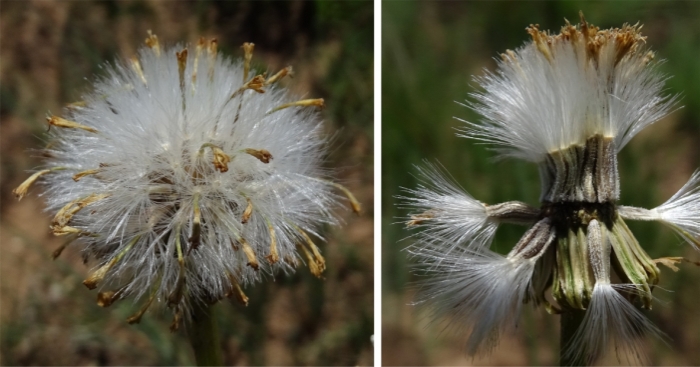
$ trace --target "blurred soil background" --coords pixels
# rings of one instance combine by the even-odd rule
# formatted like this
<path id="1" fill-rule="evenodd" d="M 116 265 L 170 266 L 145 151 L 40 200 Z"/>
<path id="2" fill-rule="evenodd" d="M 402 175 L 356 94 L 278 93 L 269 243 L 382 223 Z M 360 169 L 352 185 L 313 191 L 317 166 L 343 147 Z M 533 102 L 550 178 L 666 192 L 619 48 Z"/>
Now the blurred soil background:
<path id="1" fill-rule="evenodd" d="M 383 361 L 385 365 L 556 365 L 558 361 L 559 317 L 547 314 L 542 308 L 525 307 L 516 332 L 502 337 L 499 345 L 489 357 L 468 359 L 465 350 L 466 335 L 443 331 L 440 323 L 430 323 L 427 310 L 408 306 L 414 295 L 411 289 L 410 261 L 403 250 L 410 242 L 402 224 L 396 224 L 407 213 L 396 208 L 395 196 L 400 194 L 400 187 L 416 188 L 415 165 L 438 160 L 471 195 L 487 204 L 517 199 L 538 206 L 539 180 L 536 165 L 514 160 L 494 161 L 494 155 L 486 146 L 454 135 L 461 124 L 453 116 L 475 122 L 479 117 L 461 104 L 476 87 L 470 76 L 482 74 L 484 69 L 495 70 L 494 58 L 507 49 L 515 49 L 531 39 L 523 28 L 536 23 L 557 34 L 566 19 L 577 23 L 579 10 L 584 11 L 587 21 L 603 28 L 621 27 L 623 23 L 641 22 L 648 47 L 655 51 L 657 59 L 666 59 L 659 69 L 670 77 L 666 84 L 668 94 L 681 94 L 680 109 L 641 132 L 625 147 L 620 156 L 621 204 L 651 208 L 660 205 L 676 192 L 700 165 L 700 21 L 700 2 L 635 1 L 479 2 L 384 2 L 382 10 L 382 147 L 383 151 L 382 212 Z M 700 268 L 684 263 L 677 274 L 661 266 L 662 280 L 653 294 L 660 299 L 646 315 L 671 338 L 667 345 L 657 339 L 647 343 L 652 365 L 700 365 L 700 309 L 697 302 L 700 285 Z M 652 257 L 681 256 L 700 262 L 700 254 L 661 224 L 634 222 L 629 224 L 642 246 Z M 525 231 L 524 227 L 504 225 L 500 228 L 493 244 L 498 252 L 507 253 Z M 619 364 L 612 352 L 600 364 Z"/>
<path id="2" fill-rule="evenodd" d="M 81 283 L 90 268 L 82 264 L 78 249 L 69 247 L 58 260 L 51 261 L 51 253 L 63 242 L 49 234 L 50 219 L 35 188 L 19 203 L 10 193 L 40 161 L 27 150 L 41 146 L 47 111 L 60 115 L 64 105 L 81 99 L 97 76 L 104 75 L 101 64 L 134 55 L 151 29 L 164 44 L 195 41 L 200 37 L 217 37 L 220 52 L 235 58 L 242 57 L 241 43 L 255 42 L 254 66 L 274 72 L 287 65 L 294 66 L 295 79 L 283 81 L 301 96 L 326 98 L 325 116 L 328 133 L 336 136 L 327 166 L 341 168 L 337 176 L 361 201 L 365 212 L 359 217 L 343 209 L 344 227 L 324 229 L 329 243 L 321 245 L 327 264 L 324 281 L 315 278 L 303 267 L 292 276 L 280 276 L 244 290 L 251 299 L 248 308 L 233 302 L 219 303 L 219 323 L 226 365 L 365 365 L 372 364 L 373 296 L 373 2 L 329 2 L 99 1 L 3 1 L 0 5 L 0 80 L 1 155 L 0 290 L 0 365 L 185 365 L 195 363 L 184 333 L 169 333 L 170 313 L 149 312 L 138 325 L 128 325 L 125 319 L 139 308 L 128 299 L 103 310 L 95 304 L 97 292 L 88 290 Z"/>

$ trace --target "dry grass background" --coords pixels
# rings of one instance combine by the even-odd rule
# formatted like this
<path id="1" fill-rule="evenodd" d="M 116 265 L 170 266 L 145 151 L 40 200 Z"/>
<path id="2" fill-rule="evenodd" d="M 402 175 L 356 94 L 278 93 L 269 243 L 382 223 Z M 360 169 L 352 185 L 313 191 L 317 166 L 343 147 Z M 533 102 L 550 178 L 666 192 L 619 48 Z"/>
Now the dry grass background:
<path id="1" fill-rule="evenodd" d="M 545 29 L 557 32 L 564 23 L 564 17 L 575 23 L 581 9 L 588 21 L 603 28 L 620 27 L 624 23 L 641 22 L 648 45 L 663 62 L 660 70 L 671 77 L 666 83 L 668 94 L 681 93 L 681 108 L 638 134 L 620 154 L 621 204 L 651 208 L 663 203 L 686 182 L 694 170 L 700 168 L 700 64 L 697 59 L 700 48 L 700 1 L 468 1 L 463 2 L 385 2 L 382 9 L 382 217 L 382 282 L 383 364 L 389 365 L 554 365 L 558 363 L 559 317 L 526 307 L 516 331 L 503 336 L 500 344 L 491 355 L 475 359 L 468 358 L 465 352 L 466 339 L 457 326 L 450 332 L 443 332 L 442 324 L 429 322 L 429 308 L 419 309 L 407 305 L 413 300 L 411 263 L 402 249 L 409 245 L 408 233 L 397 223 L 406 213 L 396 208 L 395 196 L 400 194 L 399 187 L 416 188 L 415 166 L 425 160 L 442 163 L 458 182 L 476 198 L 489 203 L 518 199 L 538 206 L 539 178 L 535 165 L 510 159 L 494 162 L 494 154 L 475 141 L 456 137 L 454 129 L 462 125 L 454 116 L 474 122 L 479 118 L 461 104 L 476 87 L 470 77 L 495 68 L 494 57 L 505 50 L 517 48 L 530 38 L 523 28 L 537 22 Z M 647 347 L 653 365 L 700 365 L 700 309 L 696 300 L 700 287 L 700 268 L 685 263 L 677 274 L 662 267 L 661 282 L 653 294 L 660 299 L 646 315 L 671 338 L 667 345 L 658 340 L 649 340 Z M 642 247 L 654 258 L 665 256 L 683 256 L 699 262 L 700 254 L 659 223 L 629 223 Z M 493 244 L 497 251 L 508 252 L 526 229 L 522 227 L 504 225 L 499 229 Z M 612 352 L 601 365 L 619 364 Z"/>
<path id="2" fill-rule="evenodd" d="M 329 134 L 337 133 L 335 147 L 329 158 L 329 166 L 340 167 L 339 177 L 357 196 L 366 209 L 360 218 L 345 210 L 343 228 L 326 228 L 328 243 L 322 246 L 328 265 L 324 280 L 318 280 L 301 267 L 294 276 L 281 276 L 245 290 L 251 299 L 248 308 L 232 303 L 219 303 L 219 322 L 226 364 L 238 365 L 366 365 L 372 363 L 373 297 L 373 173 L 372 146 L 373 92 L 372 29 L 373 11 L 372 2 L 195 2 L 121 1 L 98 2 L 58 1 L 6 1 L 0 4 L 0 151 L 1 155 L 0 288 L 0 365 L 184 365 L 194 363 L 185 335 L 169 333 L 169 314 L 148 313 L 139 325 L 129 326 L 124 320 L 138 307 L 127 300 L 104 310 L 95 305 L 96 293 L 88 291 L 81 283 L 89 269 L 82 264 L 78 250 L 68 250 L 54 262 L 49 254 L 62 242 L 48 234 L 49 218 L 35 189 L 19 203 L 10 193 L 39 162 L 27 150 L 41 145 L 47 110 L 59 114 L 64 105 L 80 99 L 105 62 L 133 55 L 151 28 L 164 43 L 193 42 L 201 36 L 218 38 L 221 52 L 234 57 L 241 56 L 240 44 L 247 41 L 256 43 L 254 65 L 274 71 L 291 63 L 297 75 L 287 84 L 300 94 L 326 98 L 325 116 Z"/>

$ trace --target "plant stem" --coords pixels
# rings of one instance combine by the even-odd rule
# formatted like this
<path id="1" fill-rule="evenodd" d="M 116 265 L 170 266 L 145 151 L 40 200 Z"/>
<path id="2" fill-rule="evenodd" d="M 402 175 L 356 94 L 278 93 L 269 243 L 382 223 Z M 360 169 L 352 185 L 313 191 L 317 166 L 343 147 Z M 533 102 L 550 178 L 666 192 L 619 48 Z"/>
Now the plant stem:
<path id="1" fill-rule="evenodd" d="M 560 366 L 585 366 L 586 364 L 584 355 L 580 354 L 573 354 L 569 353 L 568 355 L 564 353 L 566 349 L 582 322 L 586 311 L 580 310 L 570 310 L 562 313 L 560 317 L 561 332 L 560 349 Z"/>
<path id="2" fill-rule="evenodd" d="M 193 306 L 192 322 L 188 331 L 190 342 L 194 351 L 196 362 L 198 366 L 222 366 L 223 362 L 219 335 L 216 325 L 215 318 L 214 307 L 210 305 L 202 305 L 194 303 Z"/>

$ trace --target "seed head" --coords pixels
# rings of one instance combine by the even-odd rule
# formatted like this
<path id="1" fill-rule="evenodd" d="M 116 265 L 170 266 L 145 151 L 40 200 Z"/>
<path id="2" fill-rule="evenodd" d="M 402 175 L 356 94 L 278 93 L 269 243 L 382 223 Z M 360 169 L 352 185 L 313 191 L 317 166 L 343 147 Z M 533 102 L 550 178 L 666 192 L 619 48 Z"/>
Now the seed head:
<path id="1" fill-rule="evenodd" d="M 416 242 L 407 249 L 418 262 L 418 273 L 431 279 L 421 284 L 419 303 L 433 303 L 436 315 L 447 313 L 457 318 L 466 327 L 468 355 L 489 351 L 497 344 L 499 334 L 516 326 L 521 304 L 543 305 L 549 313 L 585 311 L 584 321 L 564 350 L 564 355 L 590 364 L 609 347 L 632 363 L 643 363 L 646 357 L 638 335 L 662 333 L 640 313 L 637 307 L 652 308 L 652 290 L 659 280 L 659 263 L 676 269 L 679 258 L 650 259 L 627 226 L 624 220 L 658 220 L 668 225 L 694 246 L 700 245 L 700 173 L 695 173 L 684 187 L 666 203 L 652 210 L 618 205 L 619 193 L 617 154 L 635 134 L 667 114 L 676 98 L 661 95 L 664 79 L 654 69 L 653 54 L 645 50 L 639 27 L 626 25 L 619 29 L 601 30 L 587 23 L 582 17 L 577 27 L 567 23 L 559 34 L 551 35 L 535 25 L 526 28 L 533 40 L 515 51 L 507 51 L 499 62 L 497 71 L 476 79 L 484 90 L 471 95 L 477 101 L 469 105 L 484 117 L 479 123 L 467 122 L 462 135 L 494 144 L 501 154 L 538 163 L 542 185 L 539 210 L 517 201 L 491 205 L 478 202 L 435 166 L 420 170 L 422 184 L 416 189 L 405 189 L 404 205 L 414 211 L 406 220 L 408 227 L 417 227 Z M 500 223 L 516 223 L 531 227 L 505 257 L 488 249 Z"/>
<path id="2" fill-rule="evenodd" d="M 56 214 L 51 226 L 53 233 L 82 244 L 85 257 L 95 260 L 96 266 L 84 283 L 90 289 L 99 288 L 98 304 L 105 307 L 127 297 L 143 300 L 143 306 L 128 321 L 137 323 L 152 303 L 169 306 L 174 312 L 174 330 L 188 314 L 187 309 L 197 302 L 214 302 L 231 295 L 247 304 L 242 288 L 260 280 L 264 273 L 289 272 L 300 262 L 308 262 L 317 277 L 326 265 L 311 237 L 319 224 L 339 224 L 333 210 L 341 198 L 322 165 L 327 141 L 322 132 L 321 119 L 314 104 L 300 103 L 276 82 L 292 71 L 289 66 L 269 79 L 251 68 L 253 44 L 244 44 L 244 59 L 235 62 L 217 53 L 217 41 L 201 39 L 194 47 L 163 47 L 151 32 L 136 57 L 106 68 L 108 75 L 95 83 L 93 91 L 69 107 L 65 117 L 48 116 L 51 143 L 43 167 L 14 191 L 20 199 L 37 179 L 42 181 L 49 211 Z M 355 202 L 348 190 L 342 192 Z M 54 253 L 59 255 L 68 242 Z"/>
<path id="3" fill-rule="evenodd" d="M 662 96 L 664 78 L 656 71 L 652 53 L 646 49 L 640 26 L 625 25 L 620 29 L 601 30 L 585 21 L 581 14 L 581 23 L 577 26 L 566 23 L 559 34 L 553 35 L 540 30 L 538 25 L 531 25 L 526 29 L 533 39 L 515 51 L 507 51 L 498 62 L 498 71 L 475 78 L 484 90 L 471 95 L 477 101 L 470 106 L 485 118 L 479 123 L 468 123 L 463 135 L 495 144 L 500 153 L 534 162 L 542 162 L 550 152 L 582 144 L 590 137 L 597 134 L 614 138 L 614 148 L 619 152 L 636 133 L 667 114 L 676 98 Z"/>

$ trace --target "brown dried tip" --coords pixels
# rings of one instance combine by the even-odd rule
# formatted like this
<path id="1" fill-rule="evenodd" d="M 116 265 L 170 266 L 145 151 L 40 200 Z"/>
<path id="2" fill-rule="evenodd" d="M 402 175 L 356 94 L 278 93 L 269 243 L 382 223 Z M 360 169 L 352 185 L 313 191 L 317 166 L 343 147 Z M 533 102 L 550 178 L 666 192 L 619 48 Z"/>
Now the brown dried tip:
<path id="1" fill-rule="evenodd" d="M 88 234 L 79 229 L 73 227 L 67 226 L 50 226 L 51 231 L 52 229 L 52 234 L 56 236 L 62 236 L 72 234 L 84 235 L 88 235 Z"/>
<path id="2" fill-rule="evenodd" d="M 145 44 L 154 51 L 154 52 L 159 58 L 160 54 L 160 47 L 158 39 L 158 37 L 149 30 L 147 31 L 148 35 L 148 36 L 145 40 Z"/>
<path id="3" fill-rule="evenodd" d="M 257 75 L 250 80 L 244 84 L 243 88 L 246 89 L 250 89 L 255 91 L 259 93 L 263 93 L 265 92 L 262 88 L 265 84 L 265 78 L 261 75 Z"/>
<path id="4" fill-rule="evenodd" d="M 92 169 L 83 171 L 76 174 L 71 178 L 76 182 L 77 182 L 82 178 L 89 175 L 93 175 L 99 173 L 100 171 L 99 167 L 98 169 Z"/>
<path id="5" fill-rule="evenodd" d="M 234 293 L 237 299 L 242 305 L 247 306 L 248 306 L 249 300 L 249 299 L 242 289 L 238 284 L 235 284 L 236 292 Z"/>
<path id="6" fill-rule="evenodd" d="M 243 79 L 244 83 L 247 79 L 248 81 L 248 76 L 250 68 L 250 63 L 252 59 L 253 52 L 255 44 L 253 43 L 247 43 L 247 42 L 242 45 L 242 47 L 244 51 L 244 74 Z"/>
<path id="7" fill-rule="evenodd" d="M 140 235 L 135 237 L 128 243 L 124 249 L 120 251 L 117 255 L 108 262 L 99 268 L 86 279 L 83 283 L 88 289 L 92 289 L 96 288 L 97 284 L 102 281 L 107 273 L 114 265 L 118 263 L 123 256 L 129 251 L 140 238 Z"/>
<path id="8" fill-rule="evenodd" d="M 310 99 L 302 100 L 284 104 L 274 108 L 266 113 L 269 114 L 286 108 L 295 106 L 302 107 L 308 107 L 315 106 L 322 110 L 325 106 L 324 98 L 319 98 L 317 99 Z"/>
<path id="9" fill-rule="evenodd" d="M 212 57 L 212 58 L 216 56 L 218 51 L 218 42 L 216 38 L 211 38 L 207 50 L 210 57 Z"/>
<path id="10" fill-rule="evenodd" d="M 43 175 L 58 169 L 46 169 L 34 173 L 16 188 L 12 192 L 19 201 L 27 194 L 29 188 Z"/>
<path id="11" fill-rule="evenodd" d="M 348 189 L 342 185 L 333 182 L 322 180 L 320 180 L 320 181 L 329 183 L 343 192 L 350 202 L 351 207 L 354 213 L 355 212 L 358 216 L 361 212 L 361 205 L 360 203 Z"/>
<path id="12" fill-rule="evenodd" d="M 588 25 L 588 24 L 585 19 L 584 14 L 582 10 L 580 10 L 579 13 L 580 26 L 582 30 L 582 34 L 583 33 L 586 35 L 588 35 L 590 31 Z"/>
<path id="13" fill-rule="evenodd" d="M 188 50 L 189 49 L 185 48 L 180 51 L 176 52 L 176 56 L 178 63 L 178 69 L 180 74 L 184 73 L 186 67 L 188 54 Z"/>
<path id="14" fill-rule="evenodd" d="M 141 80 L 144 84 L 147 84 L 147 81 L 143 72 L 141 65 L 137 57 L 133 57 L 131 58 L 130 59 L 130 63 L 132 68 L 139 76 Z"/>
<path id="15" fill-rule="evenodd" d="M 88 197 L 77 199 L 68 203 L 58 211 L 54 218 L 52 222 L 52 227 L 59 228 L 65 226 L 71 219 L 76 213 L 88 205 L 97 201 L 101 200 L 110 196 L 109 194 L 93 194 Z"/>
<path id="16" fill-rule="evenodd" d="M 91 127 L 86 126 L 73 121 L 67 120 L 60 117 L 54 116 L 47 116 L 47 120 L 49 127 L 54 126 L 62 128 L 73 128 L 80 129 L 94 133 L 98 132 L 97 130 Z"/>
<path id="17" fill-rule="evenodd" d="M 411 215 L 411 220 L 406 223 L 407 226 L 413 226 L 421 224 L 425 221 L 431 219 L 435 217 L 433 210 L 430 210 L 423 213 L 414 215 Z"/>
<path id="18" fill-rule="evenodd" d="M 216 38 L 212 38 L 209 43 L 207 48 L 208 58 L 208 76 L 211 82 L 213 81 L 214 73 L 214 69 L 216 58 L 218 46 L 217 40 Z"/>
<path id="19" fill-rule="evenodd" d="M 323 269 L 320 268 L 312 255 L 308 249 L 304 245 L 300 244 L 296 246 L 301 250 L 305 257 L 307 261 L 307 265 L 311 273 L 316 277 L 320 279 L 322 278 Z"/>
<path id="20" fill-rule="evenodd" d="M 110 306 L 120 299 L 123 293 L 123 289 L 115 291 L 110 291 L 102 292 L 98 293 L 97 301 L 97 305 L 101 307 L 108 307 Z"/>
<path id="21" fill-rule="evenodd" d="M 187 47 L 179 52 L 176 52 L 176 56 L 178 64 L 178 71 L 180 86 L 181 91 L 184 93 L 185 87 L 185 80 L 184 76 L 187 63 L 188 51 Z"/>
<path id="22" fill-rule="evenodd" d="M 526 28 L 538 50 L 546 57 L 549 62 L 553 61 L 553 45 L 559 42 L 569 42 L 576 47 L 581 47 L 590 61 L 597 67 L 602 52 L 609 52 L 600 50 L 613 48 L 614 56 L 614 64 L 616 65 L 628 55 L 634 54 L 640 49 L 639 45 L 646 40 L 640 33 L 641 26 L 636 25 L 632 26 L 625 24 L 622 28 L 603 30 L 587 22 L 582 12 L 579 12 L 580 21 L 577 27 L 573 26 L 567 21 L 559 34 L 552 35 L 539 30 L 539 25 L 531 25 Z M 640 55 L 643 63 L 650 61 L 645 57 Z"/>
<path id="23" fill-rule="evenodd" d="M 96 288 L 98 284 L 102 281 L 109 270 L 114 264 L 114 261 L 110 261 L 99 268 L 94 272 L 86 279 L 82 282 L 86 287 L 91 290 Z"/>
<path id="24" fill-rule="evenodd" d="M 259 264 L 257 260 L 257 258 L 252 248 L 244 238 L 239 238 L 239 240 L 238 240 L 242 247 L 242 249 L 248 260 L 248 261 L 247 265 L 257 271 L 259 268 Z"/>
<path id="25" fill-rule="evenodd" d="M 231 284 L 232 289 L 227 292 L 226 296 L 227 298 L 233 296 L 239 301 L 242 305 L 247 306 L 249 302 L 249 298 L 245 294 L 239 284 L 236 280 L 232 274 L 228 274 L 229 280 Z"/>
<path id="26" fill-rule="evenodd" d="M 207 43 L 205 38 L 204 37 L 200 37 L 198 40 L 196 47 L 196 48 L 198 51 L 198 52 L 204 49 L 205 46 L 207 46 Z"/>
<path id="27" fill-rule="evenodd" d="M 270 264 L 274 264 L 279 261 L 279 255 L 277 251 L 276 236 L 274 228 L 269 222 L 268 224 L 268 228 L 270 236 L 270 253 L 266 258 Z"/>
<path id="28" fill-rule="evenodd" d="M 242 215 L 241 222 L 243 224 L 247 223 L 250 219 L 251 215 L 252 215 L 253 207 L 251 200 L 248 198 L 246 198 L 247 202 L 247 205 Z"/>
<path id="29" fill-rule="evenodd" d="M 634 51 L 637 46 L 639 42 L 643 42 L 644 38 L 640 36 L 636 29 L 629 26 L 625 26 L 622 31 L 615 34 L 616 38 L 615 47 L 616 45 L 616 53 L 615 64 L 619 63 L 627 54 Z"/>
<path id="30" fill-rule="evenodd" d="M 269 163 L 272 158 L 273 160 L 273 158 L 272 154 L 268 151 L 264 149 L 256 150 L 257 149 L 246 148 L 248 149 L 244 149 L 244 152 L 256 158 L 262 162 L 263 163 Z"/>
<path id="31" fill-rule="evenodd" d="M 288 75 L 293 75 L 293 70 L 291 66 L 287 66 L 279 71 L 275 74 L 266 80 L 265 85 L 269 85 L 278 81 L 284 77 Z"/>
<path id="32" fill-rule="evenodd" d="M 545 57 L 550 63 L 553 61 L 549 45 L 549 39 L 547 33 L 539 30 L 539 24 L 531 25 L 525 29 L 531 36 L 537 48 Z"/>
<path id="33" fill-rule="evenodd" d="M 262 88 L 265 84 L 265 79 L 263 75 L 257 75 L 251 79 L 247 82 L 231 95 L 229 99 L 232 99 L 243 93 L 245 91 L 249 89 L 253 90 L 259 93 L 263 93 L 265 92 Z"/>
<path id="34" fill-rule="evenodd" d="M 354 213 L 355 213 L 358 215 L 362 214 L 361 213 L 361 205 L 353 196 L 350 200 L 351 207 Z"/>
<path id="35" fill-rule="evenodd" d="M 231 160 L 229 156 L 223 152 L 223 150 L 217 147 L 212 148 L 214 158 L 212 162 L 217 170 L 222 173 L 227 172 L 228 170 L 228 164 Z"/>
<path id="36" fill-rule="evenodd" d="M 682 257 L 664 257 L 662 258 L 655 259 L 652 261 L 656 264 L 661 264 L 667 267 L 673 271 L 675 272 L 679 271 L 679 268 L 674 265 L 677 264 L 683 261 L 685 259 Z"/>
<path id="37" fill-rule="evenodd" d="M 208 147 L 211 148 L 213 155 L 213 159 L 212 163 L 214 164 L 216 170 L 223 173 L 228 171 L 228 164 L 231 160 L 230 156 L 229 156 L 219 147 L 210 143 L 205 143 L 200 149 L 200 154 L 204 154 L 204 149 Z"/>
<path id="38" fill-rule="evenodd" d="M 308 235 L 302 230 L 298 228 L 297 229 L 304 238 L 307 246 L 311 249 L 315 261 L 321 272 L 325 271 L 326 267 L 325 265 L 325 261 L 324 257 L 320 253 L 318 248 Z"/>
<path id="39" fill-rule="evenodd" d="M 78 212 L 82 208 L 76 204 L 82 199 L 75 199 L 62 207 L 56 214 L 52 222 L 52 227 L 57 227 L 59 228 L 65 226 L 70 220 L 74 214 Z"/>
<path id="40" fill-rule="evenodd" d="M 197 78 L 197 74 L 199 59 L 201 55 L 203 49 L 206 44 L 206 40 L 202 37 L 201 36 L 196 45 L 195 52 L 194 62 L 193 64 L 191 80 L 192 88 L 194 91 Z"/>

